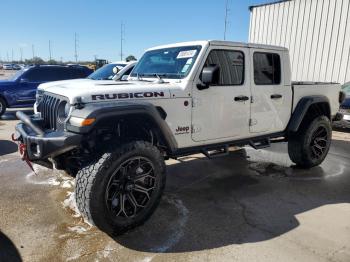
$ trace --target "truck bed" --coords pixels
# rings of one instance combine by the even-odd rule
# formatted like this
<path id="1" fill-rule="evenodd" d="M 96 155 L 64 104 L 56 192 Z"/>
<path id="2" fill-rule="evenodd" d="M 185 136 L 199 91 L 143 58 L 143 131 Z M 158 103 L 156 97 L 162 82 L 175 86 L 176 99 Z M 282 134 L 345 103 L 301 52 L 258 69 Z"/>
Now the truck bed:
<path id="1" fill-rule="evenodd" d="M 319 82 L 299 81 L 292 82 L 293 98 L 293 112 L 296 107 L 298 103 L 303 97 L 308 96 L 318 96 L 318 95 L 327 97 L 330 103 L 331 108 L 330 108 L 332 117 L 338 112 L 339 108 L 339 93 L 341 89 L 341 85 L 339 83 Z"/>

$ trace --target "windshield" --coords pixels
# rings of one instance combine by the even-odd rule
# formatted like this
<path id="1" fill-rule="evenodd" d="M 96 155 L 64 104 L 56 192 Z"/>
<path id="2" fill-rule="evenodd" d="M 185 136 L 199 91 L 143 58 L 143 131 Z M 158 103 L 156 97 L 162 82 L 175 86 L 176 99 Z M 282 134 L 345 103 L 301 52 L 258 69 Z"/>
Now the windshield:
<path id="1" fill-rule="evenodd" d="M 350 97 L 350 82 L 345 84 L 342 86 L 342 91 L 344 91 L 348 97 L 349 95 Z"/>
<path id="2" fill-rule="evenodd" d="M 173 79 L 181 79 L 187 76 L 196 60 L 201 49 L 201 46 L 184 46 L 180 47 L 168 48 L 163 49 L 153 50 L 146 52 L 142 57 L 132 72 L 131 77 L 163 77 Z"/>
<path id="3" fill-rule="evenodd" d="M 24 69 L 17 71 L 14 75 L 9 78 L 10 81 L 14 81 L 18 79 L 26 70 Z"/>
<path id="4" fill-rule="evenodd" d="M 113 68 L 117 66 L 121 70 L 127 64 L 107 64 L 105 65 L 94 72 L 88 76 L 89 79 L 96 80 L 112 80 L 115 75 L 113 71 Z"/>

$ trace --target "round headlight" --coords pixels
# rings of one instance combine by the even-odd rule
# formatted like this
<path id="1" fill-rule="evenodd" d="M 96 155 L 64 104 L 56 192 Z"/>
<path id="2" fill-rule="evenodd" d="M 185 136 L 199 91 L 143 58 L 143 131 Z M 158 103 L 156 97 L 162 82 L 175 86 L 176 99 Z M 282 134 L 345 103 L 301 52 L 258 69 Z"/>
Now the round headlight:
<path id="1" fill-rule="evenodd" d="M 71 105 L 66 101 L 61 101 L 58 107 L 58 120 L 63 124 L 68 117 L 70 112 Z"/>

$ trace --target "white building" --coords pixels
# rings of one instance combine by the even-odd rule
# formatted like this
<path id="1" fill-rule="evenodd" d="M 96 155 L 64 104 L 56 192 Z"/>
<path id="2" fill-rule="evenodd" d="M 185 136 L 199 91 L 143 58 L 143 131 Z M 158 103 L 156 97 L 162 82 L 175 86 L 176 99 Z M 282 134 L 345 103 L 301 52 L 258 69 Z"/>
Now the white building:
<path id="1" fill-rule="evenodd" d="M 255 43 L 268 44 L 282 46 L 289 48 L 290 52 L 292 68 L 292 76 L 294 81 L 315 81 L 344 83 L 350 81 L 350 0 L 285 0 L 272 3 L 254 6 L 250 7 L 251 16 L 250 23 L 249 41 Z"/>

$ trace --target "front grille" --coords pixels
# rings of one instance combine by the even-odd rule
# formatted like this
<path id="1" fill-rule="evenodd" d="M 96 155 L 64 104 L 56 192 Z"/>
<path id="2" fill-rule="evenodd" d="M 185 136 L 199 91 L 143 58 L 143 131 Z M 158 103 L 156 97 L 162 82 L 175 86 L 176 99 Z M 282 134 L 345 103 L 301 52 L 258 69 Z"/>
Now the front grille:
<path id="1" fill-rule="evenodd" d="M 41 116 L 44 120 L 44 127 L 48 129 L 56 130 L 57 128 L 57 119 L 58 107 L 61 101 L 61 99 L 57 97 L 45 94 L 44 94 L 40 103 L 38 107 L 38 111 L 41 112 Z"/>

